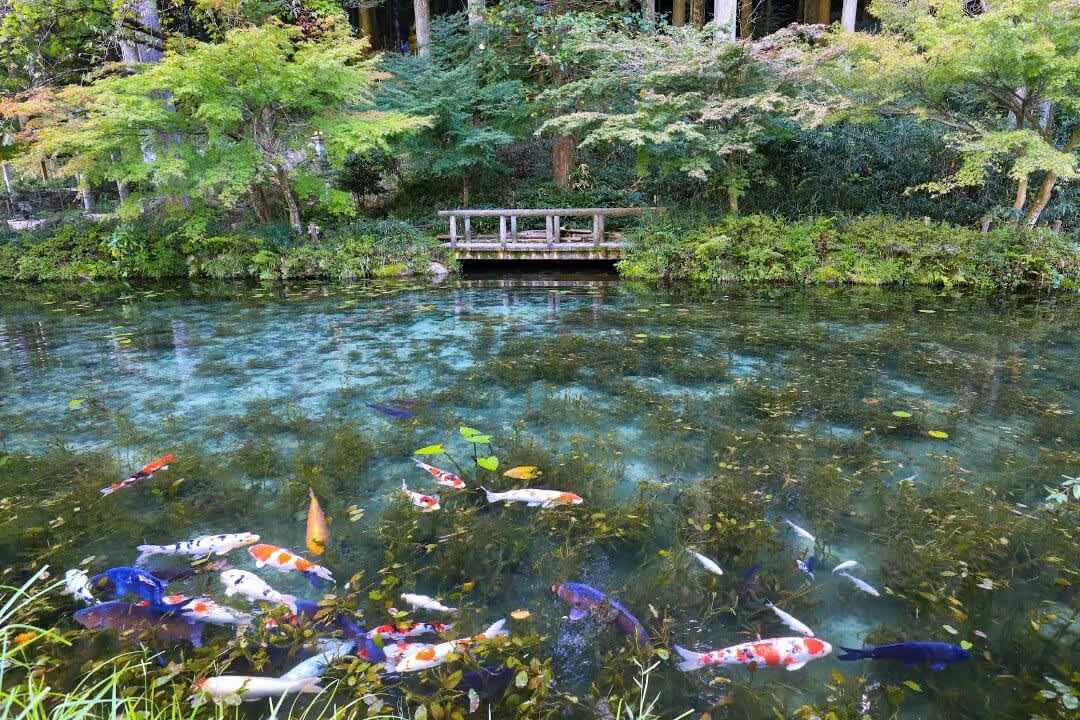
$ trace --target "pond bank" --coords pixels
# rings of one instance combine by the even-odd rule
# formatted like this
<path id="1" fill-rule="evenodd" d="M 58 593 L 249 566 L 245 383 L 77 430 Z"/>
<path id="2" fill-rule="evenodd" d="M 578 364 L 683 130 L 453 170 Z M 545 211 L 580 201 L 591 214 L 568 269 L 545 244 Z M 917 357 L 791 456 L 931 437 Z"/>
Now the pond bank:
<path id="1" fill-rule="evenodd" d="M 761 215 L 719 217 L 714 220 L 680 221 L 677 213 L 667 213 L 627 231 L 627 258 L 617 266 L 625 278 L 653 281 L 691 281 L 708 284 L 742 282 L 809 284 L 911 285 L 976 288 L 985 290 L 1072 289 L 1080 288 L 1080 245 L 1073 234 L 1003 227 L 985 232 L 948 224 L 901 219 L 885 215 L 791 220 Z M 199 232 L 152 223 L 66 223 L 39 230 L 0 234 L 0 278 L 22 281 L 193 278 L 325 279 L 344 280 L 431 274 L 434 262 L 452 268 L 446 247 L 417 227 L 401 220 L 363 220 L 325 230 L 318 241 L 293 236 L 287 229 L 274 226 Z"/>

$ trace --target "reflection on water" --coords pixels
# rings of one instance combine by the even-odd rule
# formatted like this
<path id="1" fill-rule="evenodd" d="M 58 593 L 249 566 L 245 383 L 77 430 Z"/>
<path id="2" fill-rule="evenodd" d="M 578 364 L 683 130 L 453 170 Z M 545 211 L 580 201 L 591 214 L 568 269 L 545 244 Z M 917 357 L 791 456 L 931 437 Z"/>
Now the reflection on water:
<path id="1" fill-rule="evenodd" d="M 943 673 L 825 660 L 794 674 L 724 673 L 748 685 L 743 695 L 707 684 L 712 674 L 682 675 L 665 664 L 658 682 L 666 709 L 698 708 L 731 696 L 747 707 L 795 709 L 879 680 L 917 679 L 926 691 L 897 701 L 870 693 L 879 715 L 982 717 L 993 702 L 1015 711 L 1039 686 L 995 681 L 1075 655 L 1077 637 L 1069 631 L 1057 645 L 1030 628 L 1029 620 L 1048 604 L 1075 610 L 1077 597 L 1043 565 L 1014 568 L 1011 554 L 986 556 L 996 591 L 974 589 L 979 548 L 959 546 L 977 536 L 962 520 L 993 501 L 1022 514 L 1041 504 L 1045 486 L 1079 470 L 1080 304 L 1047 298 L 997 302 L 959 295 L 848 289 L 723 289 L 709 293 L 638 288 L 612 278 L 486 277 L 429 288 L 409 285 L 179 286 L 153 290 L 4 287 L 0 323 L 0 425 L 4 451 L 27 458 L 24 477 L 0 476 L 44 520 L 68 513 L 71 497 L 93 502 L 102 476 L 129 471 L 165 451 L 182 456 L 174 470 L 118 497 L 105 518 L 28 543 L 12 521 L 0 540 L 11 563 L 25 569 L 33 557 L 68 566 L 94 554 L 97 565 L 130 563 L 136 542 L 168 543 L 202 532 L 256 531 L 278 544 L 301 549 L 307 485 L 320 488 L 337 544 L 326 560 L 341 578 L 361 569 L 375 582 L 389 546 L 387 524 L 411 519 L 395 492 L 404 476 L 416 488 L 436 489 L 408 460 L 421 445 L 445 443 L 472 483 L 514 484 L 492 473 L 479 478 L 456 431 L 462 423 L 491 433 L 504 465 L 538 464 L 550 486 L 584 495 L 584 508 L 543 515 L 520 508 L 502 511 L 440 487 L 447 512 L 401 533 L 436 555 L 412 551 L 401 579 L 432 595 L 476 580 L 478 589 L 461 600 L 477 623 L 519 607 L 533 608 L 533 628 L 546 635 L 561 689 L 581 694 L 602 686 L 620 638 L 589 624 L 568 624 L 548 585 L 577 578 L 615 592 L 657 635 L 700 650 L 789 633 L 761 605 L 767 598 L 781 604 L 835 646 L 909 638 L 972 642 L 977 660 Z M 858 573 L 884 593 L 880 599 L 861 594 L 828 569 L 847 557 L 860 560 Z M 721 579 L 704 575 L 683 550 L 706 549 L 728 571 Z M 778 524 L 782 515 L 814 530 L 819 544 L 812 550 Z M 394 419 L 369 406 L 405 400 L 415 419 Z M 813 552 L 821 562 L 813 585 L 793 564 Z M 1061 539 L 1038 536 L 1028 550 L 1036 556 Z M 953 523 L 957 547 L 944 546 L 936 532 Z M 287 591 L 305 592 L 302 579 L 274 578 Z M 1000 508 L 993 515 L 1013 534 L 1017 520 Z M 847 690 L 835 690 L 834 670 L 848 674 Z M 349 523 L 347 505 L 364 509 L 363 520 Z M 59 457 L 94 460 L 61 465 Z"/>

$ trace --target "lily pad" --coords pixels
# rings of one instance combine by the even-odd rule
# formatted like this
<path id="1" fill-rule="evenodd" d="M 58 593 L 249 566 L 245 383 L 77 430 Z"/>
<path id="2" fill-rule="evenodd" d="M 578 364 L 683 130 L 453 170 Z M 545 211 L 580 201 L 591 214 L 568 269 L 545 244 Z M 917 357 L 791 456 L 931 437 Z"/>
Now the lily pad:
<path id="1" fill-rule="evenodd" d="M 917 683 L 911 680 L 904 680 L 903 685 L 916 692 L 922 692 L 921 686 Z"/>
<path id="2" fill-rule="evenodd" d="M 947 432 L 939 430 L 930 430 L 926 433 L 931 437 L 937 439 L 946 439 L 950 436 Z"/>
<path id="3" fill-rule="evenodd" d="M 913 416 L 910 412 L 902 410 L 896 410 L 891 413 L 894 417 L 901 418 L 909 418 Z"/>
<path id="4" fill-rule="evenodd" d="M 495 456 L 481 456 L 476 458 L 477 465 L 484 469 L 491 471 L 496 471 L 499 464 L 498 458 Z"/>
<path id="5" fill-rule="evenodd" d="M 426 456 L 433 455 L 438 455 L 445 452 L 445 448 L 440 444 L 432 444 L 434 445 L 429 445 L 414 451 L 414 455 Z"/>
<path id="6" fill-rule="evenodd" d="M 966 640 L 962 640 L 960 644 L 961 648 L 965 650 L 970 650 L 973 646 L 971 642 Z"/>

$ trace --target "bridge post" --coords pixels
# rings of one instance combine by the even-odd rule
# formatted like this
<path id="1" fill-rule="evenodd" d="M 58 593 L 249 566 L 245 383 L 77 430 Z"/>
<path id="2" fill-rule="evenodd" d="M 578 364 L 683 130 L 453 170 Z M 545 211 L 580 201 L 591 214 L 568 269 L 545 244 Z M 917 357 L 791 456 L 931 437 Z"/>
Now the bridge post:
<path id="1" fill-rule="evenodd" d="M 450 222 L 450 246 L 452 250 L 456 247 L 457 239 L 457 216 L 451 214 L 449 218 Z"/>
<path id="2" fill-rule="evenodd" d="M 594 245 L 599 246 L 603 239 L 605 231 L 604 226 L 605 226 L 604 217 L 602 214 L 597 214 L 593 216 L 593 239 Z"/>
<path id="3" fill-rule="evenodd" d="M 553 238 L 555 243 L 561 242 L 561 220 L 560 216 L 556 215 L 553 218 Z"/>
<path id="4" fill-rule="evenodd" d="M 511 241 L 516 243 L 518 239 L 517 216 L 510 216 L 511 230 Z"/>
<path id="5" fill-rule="evenodd" d="M 549 215 L 545 215 L 546 228 L 545 226 L 547 244 L 550 249 L 553 245 L 553 216 Z"/>
<path id="6" fill-rule="evenodd" d="M 507 248 L 506 247 L 507 237 L 507 227 L 506 216 L 499 216 L 499 229 L 500 243 L 503 249 Z"/>
<path id="7" fill-rule="evenodd" d="M 468 215 L 463 218 L 464 224 L 465 241 L 467 244 L 472 242 L 472 236 L 471 219 Z"/>

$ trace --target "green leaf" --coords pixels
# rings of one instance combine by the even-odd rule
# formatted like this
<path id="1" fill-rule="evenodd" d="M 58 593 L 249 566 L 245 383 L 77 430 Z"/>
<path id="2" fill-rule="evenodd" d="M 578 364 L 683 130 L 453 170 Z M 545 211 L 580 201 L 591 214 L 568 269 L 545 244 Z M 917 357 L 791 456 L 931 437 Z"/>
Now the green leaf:
<path id="1" fill-rule="evenodd" d="M 905 680 L 902 684 L 915 692 L 922 692 L 921 686 L 917 683 L 911 680 Z"/>
<path id="2" fill-rule="evenodd" d="M 970 650 L 973 646 L 971 642 L 966 640 L 962 640 L 960 644 L 961 648 L 965 650 Z"/>
<path id="3" fill-rule="evenodd" d="M 476 458 L 477 465 L 486 470 L 492 471 L 496 471 L 499 465 L 499 461 L 497 457 L 492 455 L 493 456 L 481 456 Z"/>
<path id="4" fill-rule="evenodd" d="M 424 456 L 437 455 L 445 453 L 445 448 L 440 444 L 433 444 L 421 448 L 414 451 L 413 455 Z"/>
<path id="5" fill-rule="evenodd" d="M 467 439 L 470 443 L 477 444 L 490 444 L 491 436 L 487 435 L 478 434 L 468 437 Z"/>
<path id="6" fill-rule="evenodd" d="M 526 671 L 522 670 L 516 674 L 515 679 L 515 686 L 519 688 L 523 688 L 527 685 L 528 681 L 528 675 Z"/>
<path id="7" fill-rule="evenodd" d="M 465 439 L 469 441 L 471 437 L 482 434 L 479 430 L 466 426 L 459 426 L 459 434 Z"/>
<path id="8" fill-rule="evenodd" d="M 902 410 L 896 410 L 891 413 L 894 417 L 905 419 L 913 416 L 910 412 Z"/>

